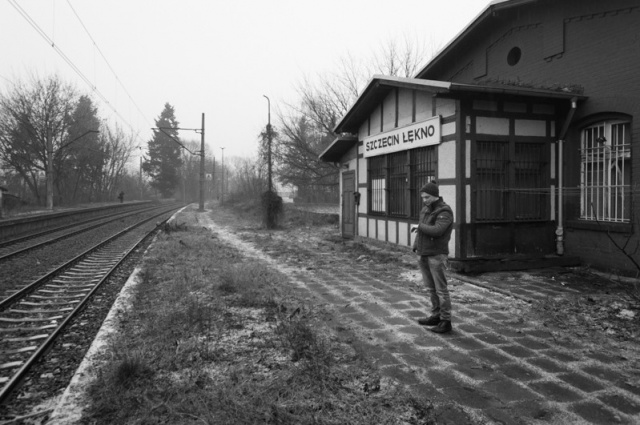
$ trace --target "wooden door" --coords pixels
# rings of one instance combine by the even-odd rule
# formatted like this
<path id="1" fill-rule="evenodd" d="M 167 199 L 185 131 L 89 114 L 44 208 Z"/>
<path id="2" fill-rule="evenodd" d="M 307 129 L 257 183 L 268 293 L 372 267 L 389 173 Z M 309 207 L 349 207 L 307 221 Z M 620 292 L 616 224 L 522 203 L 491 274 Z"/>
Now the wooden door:
<path id="1" fill-rule="evenodd" d="M 355 171 L 350 171 L 342 174 L 342 236 L 346 238 L 353 238 L 355 234 L 356 208 L 354 192 L 355 193 Z"/>

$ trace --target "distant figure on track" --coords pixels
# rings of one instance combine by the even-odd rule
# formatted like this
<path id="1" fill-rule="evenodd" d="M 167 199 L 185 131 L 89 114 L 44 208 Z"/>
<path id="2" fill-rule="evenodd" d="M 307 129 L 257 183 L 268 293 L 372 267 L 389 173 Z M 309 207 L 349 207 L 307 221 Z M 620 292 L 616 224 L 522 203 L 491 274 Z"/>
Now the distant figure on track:
<path id="1" fill-rule="evenodd" d="M 118 196 L 118 200 L 119 199 L 122 204 L 124 199 L 124 195 L 125 195 L 123 191 L 121 191 Z"/>

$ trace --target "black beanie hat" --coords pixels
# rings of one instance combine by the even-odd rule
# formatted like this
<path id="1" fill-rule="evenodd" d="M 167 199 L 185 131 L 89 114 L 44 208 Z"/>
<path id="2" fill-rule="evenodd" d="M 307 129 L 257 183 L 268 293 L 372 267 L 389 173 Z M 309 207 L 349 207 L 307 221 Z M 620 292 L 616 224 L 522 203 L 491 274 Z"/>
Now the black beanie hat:
<path id="1" fill-rule="evenodd" d="M 426 183 L 420 190 L 420 192 L 423 192 L 435 197 L 439 197 L 439 190 L 438 186 L 435 181 L 433 181 Z"/>

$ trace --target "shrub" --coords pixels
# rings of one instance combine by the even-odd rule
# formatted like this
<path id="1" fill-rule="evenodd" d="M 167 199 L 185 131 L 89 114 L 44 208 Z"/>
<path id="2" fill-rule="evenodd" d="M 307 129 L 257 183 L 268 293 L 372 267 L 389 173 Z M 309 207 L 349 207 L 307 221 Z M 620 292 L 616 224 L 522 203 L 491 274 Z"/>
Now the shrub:
<path id="1" fill-rule="evenodd" d="M 261 200 L 263 222 L 266 228 L 271 229 L 275 228 L 279 223 L 280 218 L 284 210 L 282 197 L 278 196 L 276 192 L 268 191 L 263 193 Z"/>

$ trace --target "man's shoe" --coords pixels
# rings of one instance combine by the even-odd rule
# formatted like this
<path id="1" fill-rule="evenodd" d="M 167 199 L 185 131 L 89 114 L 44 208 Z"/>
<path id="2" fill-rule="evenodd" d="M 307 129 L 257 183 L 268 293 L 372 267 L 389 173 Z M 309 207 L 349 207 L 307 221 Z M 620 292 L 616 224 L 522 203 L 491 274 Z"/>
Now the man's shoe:
<path id="1" fill-rule="evenodd" d="M 441 321 L 439 316 L 435 315 L 427 318 L 418 319 L 418 323 L 421 325 L 426 326 L 434 326 L 438 325 Z"/>
<path id="2" fill-rule="evenodd" d="M 430 330 L 436 333 L 446 333 L 451 331 L 452 330 L 451 321 L 449 320 L 443 320 L 435 327 Z"/>

